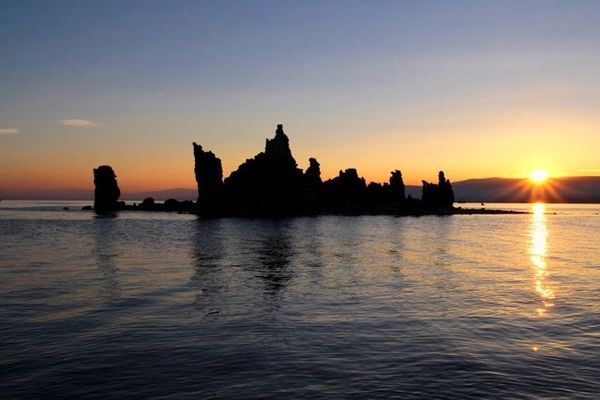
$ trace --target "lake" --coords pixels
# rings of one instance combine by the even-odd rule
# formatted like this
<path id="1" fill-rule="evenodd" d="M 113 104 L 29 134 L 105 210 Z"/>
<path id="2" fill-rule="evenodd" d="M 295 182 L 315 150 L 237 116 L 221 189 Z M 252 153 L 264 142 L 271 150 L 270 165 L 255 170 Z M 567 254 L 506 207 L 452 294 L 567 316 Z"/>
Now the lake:
<path id="1" fill-rule="evenodd" d="M 532 214 L 405 217 L 376 216 L 354 217 L 330 216 L 276 220 L 228 219 L 205 221 L 183 214 L 120 212 L 116 218 L 101 218 L 80 210 L 82 202 L 2 201 L 0 205 L 0 392 L 5 399 L 67 398 L 135 398 L 164 399 L 251 398 L 311 399 L 322 398 L 453 398 L 592 399 L 600 396 L 600 205 L 486 204 L 486 208 L 529 210 Z"/>

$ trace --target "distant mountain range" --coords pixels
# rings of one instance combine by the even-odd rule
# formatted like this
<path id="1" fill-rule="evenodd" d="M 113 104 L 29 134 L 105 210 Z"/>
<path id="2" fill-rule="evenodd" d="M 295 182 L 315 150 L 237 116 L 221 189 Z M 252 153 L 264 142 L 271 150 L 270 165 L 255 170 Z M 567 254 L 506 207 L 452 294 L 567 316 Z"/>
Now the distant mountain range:
<path id="1" fill-rule="evenodd" d="M 600 176 L 590 176 L 588 177 L 573 177 L 551 178 L 541 184 L 535 184 L 528 179 L 493 178 L 477 179 L 471 179 L 452 183 L 456 201 L 471 202 L 522 202 L 541 201 L 557 203 L 600 203 Z M 407 193 L 414 197 L 420 197 L 420 186 L 407 186 Z"/>
<path id="2" fill-rule="evenodd" d="M 456 201 L 473 202 L 523 202 L 538 201 L 572 203 L 600 203 L 600 176 L 590 176 L 586 177 L 575 177 L 551 178 L 541 185 L 536 185 L 527 179 L 496 178 L 474 179 L 452 182 Z M 43 190 L 36 191 L 6 192 L 0 190 L 0 198 L 7 199 L 58 200 L 78 200 L 93 199 L 93 189 Z M 197 200 L 197 189 L 176 188 L 167 190 L 134 192 L 123 192 L 120 200 L 133 201 L 140 201 L 147 197 L 152 197 L 156 200 L 161 201 L 171 198 L 182 200 Z M 406 194 L 419 199 L 421 195 L 421 186 L 406 185 Z"/>

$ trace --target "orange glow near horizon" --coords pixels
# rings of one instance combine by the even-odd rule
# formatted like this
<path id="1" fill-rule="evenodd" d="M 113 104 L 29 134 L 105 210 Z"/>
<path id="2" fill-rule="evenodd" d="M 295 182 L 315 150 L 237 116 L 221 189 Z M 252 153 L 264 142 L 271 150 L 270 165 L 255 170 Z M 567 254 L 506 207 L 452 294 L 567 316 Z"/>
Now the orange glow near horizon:
<path id="1" fill-rule="evenodd" d="M 493 132 L 487 137 L 450 132 L 440 136 L 412 135 L 408 131 L 390 130 L 375 134 L 370 129 L 351 134 L 336 131 L 324 136 L 320 128 L 296 126 L 283 126 L 290 140 L 290 146 L 299 168 L 307 169 L 309 157 L 314 157 L 320 162 L 322 179 L 326 180 L 337 176 L 340 170 L 354 167 L 367 182 L 387 182 L 392 170 L 401 169 L 405 185 L 421 185 L 421 179 L 436 183 L 438 171 L 443 170 L 451 182 L 472 179 L 496 177 L 522 179 L 516 184 L 515 191 L 522 192 L 531 201 L 543 200 L 554 201 L 548 195 L 554 192 L 559 182 L 549 176 L 574 175 L 583 168 L 596 174 L 595 164 L 589 161 L 582 162 L 583 156 L 595 147 L 571 148 L 575 142 L 562 143 L 562 137 L 546 134 L 547 140 L 540 145 L 539 138 Z M 222 136 L 212 136 L 191 133 L 174 141 L 169 138 L 156 139 L 140 147 L 134 131 L 125 136 L 117 147 L 104 140 L 102 134 L 91 137 L 68 137 L 73 146 L 63 146 L 58 142 L 36 142 L 23 148 L 25 136 L 5 139 L 4 155 L 0 160 L 0 196 L 37 191 L 50 191 L 93 188 L 92 169 L 103 164 L 111 165 L 116 172 L 119 185 L 124 193 L 173 189 L 195 189 L 194 164 L 191 142 L 196 141 L 206 149 L 214 152 L 222 161 L 224 178 L 242 163 L 264 149 L 264 138 L 272 137 L 267 128 L 255 129 L 260 133 L 237 137 L 239 131 L 233 130 Z M 537 179 L 532 179 L 527 171 L 531 171 L 543 164 L 547 169 L 536 173 Z M 539 143 L 535 156 L 529 151 L 534 142 Z M 564 154 L 577 154 L 577 158 L 567 158 Z M 93 128 L 98 131 L 106 128 Z"/>
<path id="2" fill-rule="evenodd" d="M 111 165 L 116 173 L 118 182 L 123 192 L 156 191 L 170 189 L 196 189 L 193 167 L 193 155 L 187 153 L 186 157 L 163 159 L 137 156 L 131 159 L 124 160 L 115 157 L 114 161 L 91 163 L 87 160 L 72 160 L 70 164 L 49 161 L 36 164 L 28 164 L 26 160 L 9 166 L 0 172 L 0 187 L 4 193 L 16 192 L 23 193 L 46 190 L 51 191 L 75 189 L 93 189 L 92 169 L 103 164 Z M 322 179 L 326 180 L 337 176 L 339 171 L 348 168 L 357 168 L 359 175 L 365 178 L 367 182 L 387 182 L 391 171 L 395 169 L 394 165 L 401 164 L 385 160 L 361 159 L 343 164 L 340 156 L 334 158 L 334 156 L 317 158 L 321 164 Z M 536 170 L 525 178 L 517 173 L 505 177 L 519 179 L 514 188 L 514 193 L 520 193 L 531 201 L 556 201 L 559 181 L 550 177 L 546 171 Z M 444 170 L 451 183 L 467 179 L 493 177 L 501 174 L 488 173 L 482 176 L 469 176 L 467 167 L 457 168 L 429 167 L 419 161 L 419 165 L 407 165 L 403 168 L 399 165 L 406 185 L 421 185 L 421 180 L 436 182 L 438 170 Z M 241 152 L 230 157 L 222 156 L 224 178 L 228 176 L 238 165 L 254 154 L 241 155 Z M 308 163 L 303 159 L 311 153 L 300 151 L 294 154 L 299 168 L 306 169 Z M 45 165 L 54 165 L 47 169 Z"/>
<path id="3" fill-rule="evenodd" d="M 93 180 L 92 169 L 103 164 L 111 165 L 116 172 L 117 180 L 123 191 L 130 192 L 172 189 L 195 189 L 196 185 L 193 169 L 193 160 L 183 163 L 178 160 L 173 164 L 167 167 L 165 162 L 158 165 L 127 163 L 98 163 L 98 165 L 74 165 L 69 168 L 57 168 L 52 170 L 29 168 L 21 170 L 9 170 L 0 175 L 3 189 L 16 190 L 14 191 L 81 189 L 93 188 Z M 393 167 L 379 170 L 357 167 L 355 163 L 340 167 L 330 167 L 321 163 L 322 179 L 326 180 L 338 176 L 338 171 L 348 168 L 357 168 L 360 176 L 364 177 L 367 182 L 387 182 Z M 520 192 L 526 191 L 532 193 L 531 201 L 537 201 L 536 198 L 548 191 L 553 191 L 554 181 L 546 175 L 537 176 L 531 175 L 527 178 L 521 178 L 519 186 L 514 189 Z M 421 185 L 421 180 L 436 182 L 438 169 L 431 169 L 418 175 L 419 171 L 411 172 L 415 169 L 403 169 L 402 173 L 406 185 Z M 446 176 L 453 182 L 468 179 L 484 177 L 452 174 L 452 170 L 445 169 Z M 225 179 L 237 166 L 233 163 L 223 163 Z M 299 163 L 299 168 L 305 170 L 307 166 Z M 514 176 L 515 180 L 520 176 Z"/>

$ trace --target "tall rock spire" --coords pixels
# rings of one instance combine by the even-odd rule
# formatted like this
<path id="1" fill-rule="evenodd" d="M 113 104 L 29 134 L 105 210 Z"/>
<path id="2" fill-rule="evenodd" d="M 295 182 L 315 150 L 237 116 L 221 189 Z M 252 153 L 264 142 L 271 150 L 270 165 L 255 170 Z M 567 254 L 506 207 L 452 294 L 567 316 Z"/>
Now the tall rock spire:
<path id="1" fill-rule="evenodd" d="M 94 210 L 100 213 L 114 211 L 118 209 L 117 201 L 121 193 L 116 180 L 116 176 L 111 166 L 106 165 L 102 165 L 93 170 L 95 190 L 94 191 Z"/>
<path id="2" fill-rule="evenodd" d="M 221 206 L 222 194 L 223 177 L 221 160 L 212 152 L 203 150 L 201 145 L 193 143 L 195 164 L 194 172 L 198 188 L 198 198 L 197 202 L 198 210 L 201 214 L 208 215 L 217 214 Z"/>
<path id="3" fill-rule="evenodd" d="M 289 140 L 286 134 L 284 133 L 282 124 L 278 124 L 277 127 L 274 138 L 272 139 L 266 139 L 265 151 L 265 155 L 269 157 L 285 158 L 289 158 L 293 159 L 289 145 Z"/>

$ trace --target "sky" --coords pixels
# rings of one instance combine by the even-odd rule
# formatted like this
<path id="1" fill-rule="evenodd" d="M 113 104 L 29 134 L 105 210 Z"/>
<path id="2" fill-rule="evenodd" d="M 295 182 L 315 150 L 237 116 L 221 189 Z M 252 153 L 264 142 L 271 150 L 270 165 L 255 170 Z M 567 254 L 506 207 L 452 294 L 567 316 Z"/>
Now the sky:
<path id="1" fill-rule="evenodd" d="M 273 136 L 277 123 L 283 124 L 299 167 L 307 168 L 309 156 L 318 158 L 324 179 L 335 176 L 340 169 L 354 167 L 369 181 L 386 181 L 392 169 L 402 170 L 406 184 L 416 184 L 423 179 L 434 181 L 440 169 L 453 181 L 471 178 L 527 176 L 532 169 L 546 169 L 552 176 L 600 175 L 600 2 L 596 1 L 301 1 L 3 1 L 0 17 L 0 195 L 30 190 L 51 190 L 93 187 L 92 168 L 108 163 L 115 169 L 121 189 L 126 192 L 195 187 L 192 142 L 197 142 L 223 160 L 224 176 L 264 148 L 265 138 Z"/>

